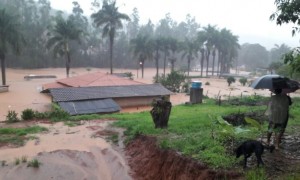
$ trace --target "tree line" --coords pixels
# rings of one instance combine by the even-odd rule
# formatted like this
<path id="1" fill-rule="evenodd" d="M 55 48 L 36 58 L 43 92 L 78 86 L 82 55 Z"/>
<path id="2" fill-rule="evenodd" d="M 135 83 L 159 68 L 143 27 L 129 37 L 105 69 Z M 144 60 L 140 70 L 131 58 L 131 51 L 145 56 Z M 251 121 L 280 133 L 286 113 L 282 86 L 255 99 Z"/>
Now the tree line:
<path id="1" fill-rule="evenodd" d="M 186 71 L 188 75 L 192 67 L 199 67 L 201 75 L 229 73 L 230 68 L 246 63 L 245 61 L 251 54 L 240 59 L 240 55 L 243 49 L 258 45 L 239 45 L 238 36 L 233 34 L 229 29 L 217 27 L 213 25 L 201 26 L 194 17 L 188 14 L 184 22 L 176 22 L 168 12 L 156 25 L 150 20 L 145 24 L 140 24 L 139 12 L 135 7 L 130 15 L 119 12 L 115 1 L 106 1 L 100 2 L 95 0 L 90 4 L 94 12 L 90 17 L 85 16 L 83 10 L 78 2 L 74 1 L 71 15 L 52 8 L 49 0 L 0 0 L 0 53 L 2 76 L 2 84 L 5 84 L 5 67 L 18 68 L 33 68 L 66 67 L 66 75 L 69 76 L 71 67 L 98 67 L 105 68 L 110 67 L 110 73 L 113 73 L 113 67 L 122 68 L 141 68 L 143 73 L 144 67 L 156 67 L 158 77 L 160 67 L 163 67 L 163 75 L 165 75 L 165 70 L 169 65 L 172 70 L 179 69 Z M 267 62 L 271 62 L 268 50 L 267 60 L 261 66 L 268 66 Z M 265 56 L 264 50 L 260 55 Z M 252 53 L 255 54 L 255 47 Z"/>

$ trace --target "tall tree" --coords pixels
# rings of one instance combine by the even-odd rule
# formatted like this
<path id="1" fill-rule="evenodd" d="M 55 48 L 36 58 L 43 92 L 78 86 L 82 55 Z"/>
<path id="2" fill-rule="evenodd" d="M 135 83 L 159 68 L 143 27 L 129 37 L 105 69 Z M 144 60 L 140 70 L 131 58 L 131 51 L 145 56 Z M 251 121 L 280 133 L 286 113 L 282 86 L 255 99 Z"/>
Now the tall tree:
<path id="1" fill-rule="evenodd" d="M 292 23 L 297 25 L 293 27 L 292 31 L 292 35 L 294 36 L 296 32 L 300 33 L 300 1 L 298 0 L 275 0 L 275 4 L 277 8 L 277 11 L 270 16 L 270 20 L 272 20 L 276 19 L 276 23 L 279 25 L 287 23 Z M 291 69 L 291 73 L 290 74 L 291 76 L 296 73 L 300 73 L 300 51 L 299 47 L 292 49 L 291 51 L 284 55 L 284 63 L 288 65 Z"/>
<path id="2" fill-rule="evenodd" d="M 152 38 L 151 42 L 150 42 L 153 49 L 155 62 L 156 69 L 156 73 L 155 82 L 158 82 L 159 72 L 159 66 L 160 52 L 162 48 L 162 39 L 161 37 L 157 37 L 153 39 Z"/>
<path id="3" fill-rule="evenodd" d="M 50 34 L 50 38 L 48 39 L 46 47 L 49 49 L 53 49 L 53 52 L 55 56 L 61 56 L 65 55 L 66 61 L 66 76 L 69 77 L 69 73 L 71 60 L 70 47 L 70 41 L 75 40 L 79 41 L 80 43 L 80 37 L 82 33 L 82 31 L 76 27 L 75 23 L 70 18 L 67 20 L 57 17 L 56 22 L 56 26 L 55 24 L 54 28 Z"/>
<path id="4" fill-rule="evenodd" d="M 285 23 L 290 23 L 290 22 L 295 24 L 299 27 L 293 27 L 292 34 L 295 35 L 295 33 L 300 31 L 300 1 L 298 0 L 275 0 L 275 4 L 277 8 L 277 11 L 273 13 L 270 17 L 270 20 L 276 20 L 277 25 L 281 25 Z"/>
<path id="5" fill-rule="evenodd" d="M 265 47 L 262 46 L 258 44 L 243 44 L 241 47 L 240 53 L 240 57 L 239 58 L 241 63 L 242 63 L 246 66 L 248 70 L 255 70 L 255 68 L 267 68 L 269 64 L 268 53 L 268 52 Z"/>
<path id="6" fill-rule="evenodd" d="M 131 21 L 128 22 L 127 29 L 127 34 L 129 39 L 134 39 L 138 35 L 139 29 L 140 28 L 139 25 L 139 18 L 140 20 L 138 10 L 137 8 L 134 8 L 130 18 L 131 18 Z"/>
<path id="7" fill-rule="evenodd" d="M 198 50 L 199 50 L 201 55 L 200 64 L 201 68 L 200 73 L 201 77 L 203 77 L 203 69 L 204 65 L 205 53 L 205 47 L 204 43 L 206 40 L 206 33 L 202 30 L 203 31 L 199 31 L 197 34 L 197 39 L 196 43 L 197 41 Z"/>
<path id="8" fill-rule="evenodd" d="M 163 70 L 163 76 L 165 77 L 166 64 L 168 56 L 170 55 L 170 47 L 171 37 L 162 37 L 161 42 L 162 44 L 161 48 L 163 49 L 161 49 L 164 55 Z"/>
<path id="9" fill-rule="evenodd" d="M 179 46 L 180 48 L 180 43 L 177 39 L 173 38 L 170 38 L 169 45 L 170 45 L 171 57 L 170 56 L 169 60 L 171 64 L 171 71 L 172 73 L 175 69 L 175 63 L 177 59 L 176 57 L 176 53 L 178 53 L 180 49 Z"/>
<path id="10" fill-rule="evenodd" d="M 116 33 L 117 29 L 118 29 L 123 27 L 122 22 L 122 20 L 130 20 L 129 16 L 125 14 L 118 11 L 118 7 L 116 7 L 116 1 L 111 2 L 110 4 L 106 1 L 104 1 L 103 4 L 102 9 L 100 9 L 97 13 L 93 13 L 91 16 L 93 19 L 97 27 L 103 26 L 103 31 L 102 36 L 104 37 L 108 36 L 109 38 L 110 46 L 109 44 L 110 54 L 110 72 L 112 75 L 113 71 L 113 50 L 114 40 Z"/>
<path id="11" fill-rule="evenodd" d="M 0 55 L 1 65 L 2 81 L 2 85 L 6 85 L 6 75 L 5 68 L 6 70 L 5 60 L 5 56 L 9 49 L 10 48 L 12 49 L 14 53 L 19 54 L 21 49 L 22 44 L 26 43 L 25 42 L 24 38 L 21 32 L 20 31 L 20 25 L 17 20 L 16 16 L 13 16 L 9 14 L 4 10 L 6 9 L 1 9 L 0 12 Z"/>
<path id="12" fill-rule="evenodd" d="M 144 76 L 144 65 L 146 60 L 148 59 L 152 59 L 152 51 L 153 53 L 152 47 L 150 43 L 150 41 L 149 36 L 140 34 L 138 34 L 138 36 L 134 39 L 132 39 L 130 45 L 131 43 L 131 49 L 133 52 L 134 56 L 138 58 L 138 62 L 137 65 L 140 66 L 141 64 L 142 72 L 142 79 Z"/>
<path id="13" fill-rule="evenodd" d="M 208 26 L 203 28 L 204 32 L 205 32 L 206 40 L 205 46 L 206 48 L 206 76 L 208 76 L 209 59 L 211 54 L 211 51 L 213 51 L 216 40 L 216 26 L 214 26 L 208 25 Z"/>
<path id="14" fill-rule="evenodd" d="M 182 58 L 185 58 L 186 56 L 188 63 L 188 72 L 187 76 L 189 76 L 190 68 L 191 61 L 195 58 L 193 57 L 197 57 L 197 46 L 196 42 L 190 39 L 186 38 L 183 44 L 183 50 L 182 48 L 183 55 L 182 53 Z"/>
<path id="15" fill-rule="evenodd" d="M 282 45 L 275 44 L 273 48 L 270 51 L 270 62 L 277 62 L 282 61 L 283 63 L 283 58 L 284 54 L 288 53 L 291 49 L 290 47 L 285 44 L 280 44 Z"/>
<path id="16" fill-rule="evenodd" d="M 156 36 L 161 37 L 167 37 L 171 36 L 173 31 L 172 32 L 173 25 L 174 27 L 174 22 L 170 15 L 170 13 L 167 13 L 165 16 L 165 18 L 160 20 L 157 27 L 156 26 L 156 30 L 155 32 Z"/>
<path id="17" fill-rule="evenodd" d="M 240 48 L 240 46 L 238 43 L 238 36 L 233 35 L 231 31 L 225 28 L 223 28 L 220 32 L 221 43 L 219 51 L 221 51 L 220 68 L 220 74 L 225 73 L 229 73 L 230 68 L 232 65 L 233 60 L 236 59 L 238 54 L 236 50 Z"/>

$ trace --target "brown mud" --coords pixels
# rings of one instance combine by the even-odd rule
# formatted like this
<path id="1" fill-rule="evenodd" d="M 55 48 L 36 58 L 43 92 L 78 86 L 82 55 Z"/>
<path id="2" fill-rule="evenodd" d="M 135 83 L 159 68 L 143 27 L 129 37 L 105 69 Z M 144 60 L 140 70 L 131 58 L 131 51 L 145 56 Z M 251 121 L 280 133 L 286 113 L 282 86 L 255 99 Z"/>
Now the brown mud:
<path id="1" fill-rule="evenodd" d="M 242 179 L 242 175 L 240 173 L 232 171 L 221 171 L 210 169 L 206 165 L 202 163 L 187 157 L 182 156 L 178 152 L 171 150 L 165 150 L 158 147 L 156 142 L 156 138 L 140 135 L 133 141 L 128 144 L 126 148 L 126 154 L 129 158 L 129 165 L 133 173 L 132 177 L 137 180 L 148 180 L 159 179 L 170 180 L 179 179 L 184 180 L 223 179 Z"/>
<path id="2" fill-rule="evenodd" d="M 23 179 L 33 179 L 82 180 L 84 179 L 91 180 L 105 179 L 128 180 L 132 179 L 129 174 L 129 168 L 123 155 L 105 140 L 105 136 L 113 134 L 110 128 L 111 120 L 95 120 L 93 121 L 81 121 L 77 126 L 69 127 L 61 123 L 44 123 L 32 121 L 33 122 L 10 124 L 2 124 L 2 127 L 26 127 L 36 125 L 47 127 L 49 131 L 45 133 L 35 134 L 36 140 L 28 140 L 24 146 L 18 147 L 10 147 L 9 144 L 0 148 L 0 160 L 3 164 L 0 168 L 0 179 L 10 180 Z M 38 168 L 28 167 L 28 162 L 34 159 L 37 159 L 41 164 Z M 27 157 L 27 162 L 17 162 L 17 159 L 21 160 L 22 157 Z"/>

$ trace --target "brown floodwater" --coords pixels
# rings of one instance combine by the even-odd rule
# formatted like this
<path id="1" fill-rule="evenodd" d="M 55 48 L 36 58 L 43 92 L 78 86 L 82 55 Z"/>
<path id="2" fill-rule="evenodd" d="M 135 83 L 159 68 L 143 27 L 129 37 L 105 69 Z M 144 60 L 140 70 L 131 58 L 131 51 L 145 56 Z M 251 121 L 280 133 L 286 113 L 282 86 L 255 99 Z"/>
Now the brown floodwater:
<path id="1" fill-rule="evenodd" d="M 80 126 L 72 127 L 68 127 L 62 123 L 48 124 L 36 124 L 48 128 L 50 132 L 33 135 L 37 137 L 36 139 L 28 141 L 24 147 L 14 148 L 5 147 L 0 150 L 1 161 L 6 161 L 5 165 L 0 168 L 0 179 L 70 179 L 74 180 L 91 179 L 112 179 L 121 180 L 131 179 L 126 161 L 123 154 L 113 149 L 111 145 L 102 137 L 92 135 L 96 133 L 98 134 L 109 126 L 110 121 L 97 120 L 95 121 L 82 121 Z M 33 159 L 37 159 L 41 164 L 39 168 L 27 167 L 27 163 L 15 164 L 17 158 L 21 159 L 23 156 L 27 157 L 27 162 Z"/>

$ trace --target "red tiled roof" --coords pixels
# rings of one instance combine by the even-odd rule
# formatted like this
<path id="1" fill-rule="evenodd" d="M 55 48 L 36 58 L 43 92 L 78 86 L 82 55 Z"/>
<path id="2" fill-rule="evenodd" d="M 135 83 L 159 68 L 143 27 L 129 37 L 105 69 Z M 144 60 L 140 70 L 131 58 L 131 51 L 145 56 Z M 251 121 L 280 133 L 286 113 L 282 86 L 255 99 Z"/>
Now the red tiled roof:
<path id="1" fill-rule="evenodd" d="M 52 83 L 43 84 L 42 86 L 43 90 L 47 90 L 51 88 L 59 88 L 68 87 L 68 86 L 61 84 L 57 82 L 54 82 Z"/>
<path id="2" fill-rule="evenodd" d="M 60 79 L 53 83 L 44 84 L 43 87 L 43 91 L 45 91 L 51 88 L 75 87 L 82 87 L 101 86 L 121 86 L 134 85 L 138 85 L 145 84 L 140 82 L 135 81 L 125 78 L 119 77 L 115 75 L 114 75 L 98 72 L 94 73 L 91 73 L 83 75 L 68 78 Z"/>

